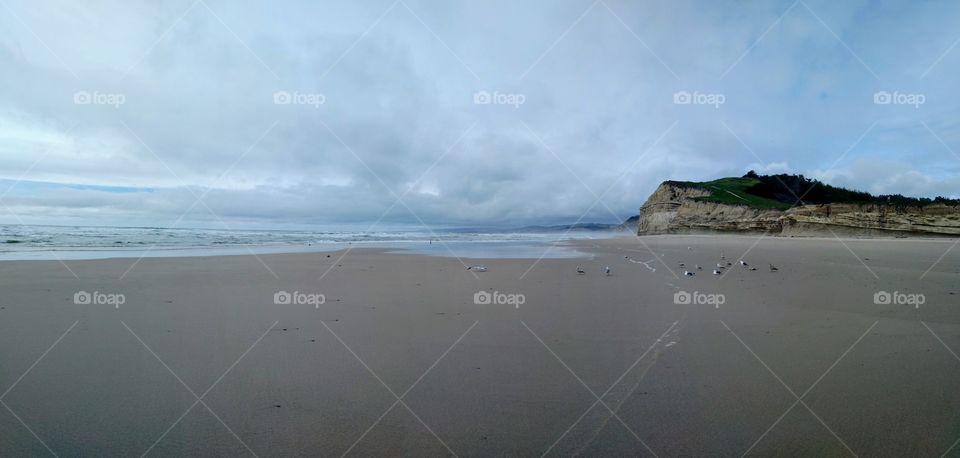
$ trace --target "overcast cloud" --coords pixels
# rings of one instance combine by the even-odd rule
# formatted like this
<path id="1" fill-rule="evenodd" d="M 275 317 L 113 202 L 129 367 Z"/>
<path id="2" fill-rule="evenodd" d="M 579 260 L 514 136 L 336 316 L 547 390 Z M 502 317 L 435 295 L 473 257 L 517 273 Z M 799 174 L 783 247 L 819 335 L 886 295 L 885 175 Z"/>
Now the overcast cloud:
<path id="1" fill-rule="evenodd" d="M 70 2 L 4 0 L 0 13 L 0 222 L 231 227 L 345 224 L 516 225 L 583 221 L 614 222 L 632 215 L 661 180 L 702 180 L 757 171 L 798 173 L 870 192 L 960 197 L 960 130 L 955 76 L 960 65 L 960 4 L 948 1 L 771 1 L 767 2 L 625 1 L 467 2 L 396 0 L 325 2 L 232 2 L 213 0 Z M 493 103 L 475 103 L 480 91 L 489 92 Z"/>

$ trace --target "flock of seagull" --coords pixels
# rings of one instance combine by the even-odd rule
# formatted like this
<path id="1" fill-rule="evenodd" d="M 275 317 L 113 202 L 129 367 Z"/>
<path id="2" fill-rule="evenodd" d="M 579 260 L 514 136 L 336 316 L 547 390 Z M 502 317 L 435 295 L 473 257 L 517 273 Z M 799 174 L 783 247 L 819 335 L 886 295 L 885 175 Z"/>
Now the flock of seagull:
<path id="1" fill-rule="evenodd" d="M 716 263 L 716 268 L 712 270 L 712 275 L 723 275 L 733 264 L 727 260 L 722 250 L 720 256 L 721 262 Z M 679 267 L 684 269 L 682 274 L 685 276 L 695 276 L 697 272 L 703 270 L 702 266 L 695 264 L 693 268 L 695 270 L 686 270 L 686 263 L 680 262 Z M 758 269 L 742 259 L 737 261 L 742 267 L 751 271 L 755 271 Z M 780 269 L 771 263 L 770 262 L 769 267 L 770 272 L 778 272 Z M 581 266 L 577 266 L 577 274 L 585 274 Z M 606 274 L 610 276 L 610 266 L 605 267 Z M 625 259 L 629 260 L 630 256 L 624 256 Z M 692 250 L 692 247 L 687 247 L 688 250 Z"/>
<path id="2" fill-rule="evenodd" d="M 727 260 L 722 250 L 720 256 L 721 262 L 716 264 L 716 268 L 711 272 L 715 275 L 723 275 L 726 270 L 734 264 L 728 261 Z M 742 259 L 738 260 L 738 261 L 741 266 L 751 271 L 755 271 L 758 269 Z M 772 272 L 777 272 L 779 269 L 771 263 L 768 268 Z M 694 274 L 696 273 L 685 270 L 683 275 L 690 276 L 696 275 Z M 695 269 L 699 270 L 703 270 L 698 264 Z M 680 267 L 684 267 L 684 263 L 679 263 Z"/>
<path id="3" fill-rule="evenodd" d="M 727 260 L 722 250 L 720 256 L 721 262 L 716 263 L 716 268 L 712 270 L 713 275 L 723 275 L 733 264 Z M 680 268 L 684 268 L 683 272 L 684 276 L 692 276 L 696 275 L 696 271 L 701 271 L 704 269 L 699 265 L 694 265 L 694 271 L 686 270 L 686 264 L 682 262 L 678 264 Z M 479 272 L 486 272 L 487 268 L 482 265 L 467 266 L 467 270 Z M 757 271 L 756 267 L 752 266 L 742 259 L 738 261 L 742 267 L 752 271 Z M 581 265 L 576 265 L 576 273 L 579 275 L 584 275 L 587 273 Z M 606 276 L 612 275 L 610 266 L 604 266 L 603 271 Z M 770 272 L 776 272 L 779 270 L 774 264 L 769 264 L 769 268 Z M 630 260 L 630 256 L 624 256 L 625 259 Z M 691 246 L 686 248 L 692 251 Z"/>

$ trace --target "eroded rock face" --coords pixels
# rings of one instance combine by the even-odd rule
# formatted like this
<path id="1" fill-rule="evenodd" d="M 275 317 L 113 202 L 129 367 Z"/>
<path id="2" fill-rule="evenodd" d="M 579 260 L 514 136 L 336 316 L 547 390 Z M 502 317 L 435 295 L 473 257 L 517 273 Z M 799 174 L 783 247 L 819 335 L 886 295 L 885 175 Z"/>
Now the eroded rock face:
<path id="1" fill-rule="evenodd" d="M 763 233 L 792 236 L 837 235 L 889 236 L 906 235 L 933 235 L 960 236 L 960 208 L 940 204 L 921 207 L 901 207 L 873 204 L 835 204 L 798 206 L 785 211 L 697 201 L 695 198 L 711 195 L 707 189 L 684 187 L 664 183 L 657 188 L 640 210 L 638 235 L 681 233 L 705 233 L 718 232 Z"/>
<path id="2" fill-rule="evenodd" d="M 839 232 L 868 235 L 924 234 L 929 235 L 960 235 L 960 208 L 939 204 L 920 207 L 901 207 L 872 204 L 863 205 L 853 204 L 830 204 L 828 205 L 806 205 L 788 210 L 785 214 L 784 233 L 827 227 Z"/>
<path id="3" fill-rule="evenodd" d="M 649 198 L 640 210 L 638 226 L 638 234 L 648 234 L 669 233 L 673 227 L 681 227 L 674 221 L 682 205 L 693 203 L 692 198 L 711 195 L 708 190 L 696 188 L 686 188 L 665 184 L 661 184 Z"/>

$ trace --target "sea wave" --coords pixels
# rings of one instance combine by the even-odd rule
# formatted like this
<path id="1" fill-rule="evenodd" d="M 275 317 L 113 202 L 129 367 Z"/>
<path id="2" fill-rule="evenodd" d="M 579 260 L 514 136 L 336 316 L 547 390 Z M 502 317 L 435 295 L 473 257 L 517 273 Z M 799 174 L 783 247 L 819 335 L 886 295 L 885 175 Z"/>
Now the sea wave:
<path id="1" fill-rule="evenodd" d="M 538 257 L 540 252 L 562 240 L 581 238 L 598 238 L 600 234 L 580 231 L 528 232 L 445 230 L 345 231 L 321 230 L 235 230 L 131 227 L 49 226 L 0 225 L 0 259 L 86 259 L 108 257 L 149 256 L 174 256 L 193 253 L 205 255 L 262 253 L 300 251 L 330 251 L 353 245 L 410 250 L 426 254 L 446 256 L 471 256 L 512 257 Z M 550 249 L 549 257 L 561 257 L 573 255 L 570 251 Z"/>

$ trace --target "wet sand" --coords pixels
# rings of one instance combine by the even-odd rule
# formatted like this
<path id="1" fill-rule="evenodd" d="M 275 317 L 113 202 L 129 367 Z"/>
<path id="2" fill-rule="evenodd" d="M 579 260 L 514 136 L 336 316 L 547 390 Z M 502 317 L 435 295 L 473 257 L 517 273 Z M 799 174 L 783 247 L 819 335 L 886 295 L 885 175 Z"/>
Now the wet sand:
<path id="1" fill-rule="evenodd" d="M 555 455 L 764 456 L 942 456 L 960 456 L 960 408 L 960 283 L 960 251 L 951 240 L 855 240 L 693 236 L 658 236 L 575 242 L 591 257 L 576 259 L 462 259 L 467 265 L 484 264 L 489 271 L 472 273 L 456 258 L 428 257 L 358 249 L 344 252 L 173 258 L 126 259 L 0 262 L 0 456 L 141 456 L 290 456 L 391 455 L 425 456 Z M 874 304 L 877 291 L 924 294 L 924 305 Z M 124 304 L 73 304 L 77 291 L 124 294 Z M 325 295 L 325 304 L 273 304 L 277 291 Z M 677 292 L 725 295 L 722 306 L 673 303 Z M 523 304 L 474 304 L 478 291 L 525 295 Z M 710 275 L 722 251 L 733 265 L 724 276 Z M 735 265 L 743 253 L 755 271 Z M 698 275 L 684 277 L 680 261 Z"/>

